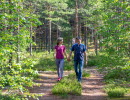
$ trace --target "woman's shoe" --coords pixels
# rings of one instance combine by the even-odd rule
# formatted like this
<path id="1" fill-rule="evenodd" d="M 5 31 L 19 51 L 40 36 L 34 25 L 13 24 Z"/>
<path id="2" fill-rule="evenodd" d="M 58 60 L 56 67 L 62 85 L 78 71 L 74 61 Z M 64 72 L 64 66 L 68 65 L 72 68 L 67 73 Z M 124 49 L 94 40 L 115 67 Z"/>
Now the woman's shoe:
<path id="1" fill-rule="evenodd" d="M 60 81 L 62 79 L 60 78 L 59 77 L 57 81 Z"/>

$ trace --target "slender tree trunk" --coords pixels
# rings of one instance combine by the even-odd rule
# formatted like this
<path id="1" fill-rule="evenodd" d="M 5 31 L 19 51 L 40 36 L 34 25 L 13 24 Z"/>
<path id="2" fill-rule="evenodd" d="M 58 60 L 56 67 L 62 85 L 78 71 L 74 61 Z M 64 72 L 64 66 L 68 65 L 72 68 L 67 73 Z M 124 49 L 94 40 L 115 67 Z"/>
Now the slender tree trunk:
<path id="1" fill-rule="evenodd" d="M 30 37 L 32 40 L 32 21 L 30 24 Z M 30 49 L 29 47 L 30 55 L 31 57 L 32 55 L 32 43 L 30 43 Z M 30 1 L 30 9 L 33 9 L 32 8 L 32 3 Z M 30 10 L 30 14 L 32 14 L 31 10 Z"/>
<path id="2" fill-rule="evenodd" d="M 12 66 L 13 55 L 12 51 L 10 54 L 9 61 L 9 62 Z M 9 5 L 11 6 L 12 5 L 11 0 L 9 0 Z M 10 16 L 12 13 L 12 11 L 10 9 L 9 12 Z M 13 25 L 9 25 L 10 30 L 11 30 L 12 26 Z M 12 45 L 11 41 L 10 40 L 10 45 Z M 11 19 L 10 22 L 12 21 Z M 11 34 L 11 31 L 9 31 L 10 32 Z"/>
<path id="3" fill-rule="evenodd" d="M 19 36 L 16 37 L 18 37 L 17 40 L 17 63 L 19 63 L 20 59 L 19 53 L 20 51 L 19 38 Z M 19 20 L 20 22 L 19 17 L 18 15 L 18 26 L 17 35 L 19 35 L 20 29 Z M 17 11 L 19 12 L 19 8 Z M 19 6 L 19 1 L 18 4 Z"/>
<path id="4" fill-rule="evenodd" d="M 44 47 L 43 45 L 43 49 L 44 51 L 46 47 L 45 42 L 46 44 L 46 39 L 45 34 L 46 36 L 46 29 L 44 24 L 44 30 L 43 34 L 44 32 L 43 36 L 44 44 L 43 42 Z"/>
<path id="5" fill-rule="evenodd" d="M 46 52 L 48 49 L 48 21 L 46 21 L 46 31 L 45 29 L 46 33 Z"/>
<path id="6" fill-rule="evenodd" d="M 79 35 L 78 30 L 78 0 L 75 0 L 75 35 L 73 36 L 78 36 Z"/>
<path id="7" fill-rule="evenodd" d="M 58 24 L 57 27 L 57 39 L 59 37 L 59 33 Z"/>
<path id="8" fill-rule="evenodd" d="M 51 37 L 51 20 L 49 20 L 49 53 L 51 53 L 51 42 L 52 44 Z"/>
<path id="9" fill-rule="evenodd" d="M 84 26 L 84 43 L 86 47 L 87 45 L 87 28 L 88 27 Z"/>
<path id="10" fill-rule="evenodd" d="M 81 18 L 79 16 L 78 21 L 78 36 L 82 37 L 81 36 L 81 28 L 82 26 L 80 20 L 81 22 Z"/>
<path id="11" fill-rule="evenodd" d="M 30 28 L 30 37 L 32 40 L 32 23 L 31 21 Z M 32 55 L 32 43 L 30 43 L 30 51 L 29 49 L 30 52 L 31 57 Z"/>
<path id="12" fill-rule="evenodd" d="M 100 34 L 99 39 L 99 44 L 102 44 L 101 43 L 103 38 Z M 100 45 L 99 46 L 100 50 L 102 50 L 102 46 Z"/>
<path id="13" fill-rule="evenodd" d="M 128 55 L 130 55 L 130 43 L 128 44 Z M 130 57 L 130 56 L 129 56 Z"/>
<path id="14" fill-rule="evenodd" d="M 84 43 L 86 47 L 86 48 L 88 52 L 87 43 L 87 28 L 88 27 L 84 26 Z M 87 64 L 88 60 L 87 62 L 88 59 L 86 54 L 85 59 L 85 65 L 87 65 Z"/>
<path id="15" fill-rule="evenodd" d="M 90 30 L 92 31 L 91 38 L 90 36 L 90 40 L 93 44 L 94 32 L 93 30 L 95 29 Z"/>
<path id="16" fill-rule="evenodd" d="M 98 55 L 97 49 L 98 50 L 97 40 L 97 36 L 95 34 L 93 38 L 94 40 L 94 42 L 95 54 Z M 92 30 L 92 31 L 94 35 L 94 30 Z"/>
<path id="17" fill-rule="evenodd" d="M 34 35 L 34 41 L 36 44 L 37 37 L 36 39 L 36 35 Z M 34 50 L 36 51 L 37 47 L 37 46 L 38 45 L 34 46 Z"/>

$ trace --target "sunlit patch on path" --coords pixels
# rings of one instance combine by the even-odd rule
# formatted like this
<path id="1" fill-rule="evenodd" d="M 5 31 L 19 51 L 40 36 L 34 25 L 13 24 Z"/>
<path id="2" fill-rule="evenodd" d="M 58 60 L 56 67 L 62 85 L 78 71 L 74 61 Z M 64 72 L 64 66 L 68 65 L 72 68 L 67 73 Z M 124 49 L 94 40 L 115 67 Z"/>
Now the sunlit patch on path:
<path id="1" fill-rule="evenodd" d="M 31 93 L 42 94 L 44 95 L 40 97 L 39 96 L 39 100 L 107 100 L 107 96 L 105 92 L 103 90 L 104 85 L 102 81 L 103 81 L 103 75 L 98 73 L 96 69 L 94 68 L 96 67 L 91 67 L 93 68 L 86 68 L 83 70 L 90 72 L 91 76 L 88 78 L 83 78 L 82 85 L 82 94 L 81 96 L 69 95 L 68 98 L 62 99 L 61 97 L 53 95 L 51 92 L 51 90 L 53 87 L 57 82 L 56 79 L 57 81 L 57 74 L 58 73 L 49 71 L 47 72 L 40 72 L 40 76 L 38 80 L 34 81 L 40 85 L 38 86 L 34 86 L 34 87 L 29 89 Z M 67 75 L 71 73 L 73 73 L 73 71 L 65 71 L 64 74 Z M 33 100 L 35 99 L 31 99 L 29 100 Z"/>

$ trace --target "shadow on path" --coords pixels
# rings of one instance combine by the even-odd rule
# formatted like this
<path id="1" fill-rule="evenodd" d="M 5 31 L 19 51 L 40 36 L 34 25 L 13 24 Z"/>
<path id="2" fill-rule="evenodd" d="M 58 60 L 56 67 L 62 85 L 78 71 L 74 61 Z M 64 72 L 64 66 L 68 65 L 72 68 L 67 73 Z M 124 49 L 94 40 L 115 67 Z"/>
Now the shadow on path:
<path id="1" fill-rule="evenodd" d="M 90 72 L 89 73 L 92 75 L 88 78 L 83 78 L 82 85 L 82 95 L 80 96 L 70 95 L 66 98 L 64 98 L 64 99 L 58 96 L 53 95 L 51 92 L 51 90 L 53 87 L 57 82 L 57 73 L 55 72 L 40 72 L 40 77 L 38 80 L 34 81 L 40 85 L 38 86 L 34 86 L 33 88 L 29 88 L 29 89 L 31 93 L 41 94 L 44 96 L 39 97 L 39 99 L 40 100 L 130 100 L 129 98 L 115 99 L 111 99 L 107 98 L 107 96 L 105 92 L 103 90 L 104 85 L 103 82 L 103 75 L 97 72 L 98 71 L 94 68 L 96 67 L 91 67 L 93 68 L 87 68 L 83 70 Z M 73 72 L 74 71 L 64 71 L 64 75 L 67 75 Z M 38 99 L 31 99 L 31 98 L 28 100 L 38 100 Z"/>

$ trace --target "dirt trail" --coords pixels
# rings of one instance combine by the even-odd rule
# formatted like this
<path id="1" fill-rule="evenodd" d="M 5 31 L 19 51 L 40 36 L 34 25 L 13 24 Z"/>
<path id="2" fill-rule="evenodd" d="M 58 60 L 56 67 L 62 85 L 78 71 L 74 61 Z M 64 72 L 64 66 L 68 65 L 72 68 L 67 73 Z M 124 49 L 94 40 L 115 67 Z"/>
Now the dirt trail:
<path id="1" fill-rule="evenodd" d="M 61 97 L 53 95 L 51 92 L 52 87 L 56 84 L 57 76 L 56 72 L 40 72 L 40 80 L 37 80 L 36 83 L 40 83 L 40 86 L 34 86 L 34 87 L 29 89 L 31 93 L 43 94 L 43 96 L 38 98 L 40 99 L 38 100 L 107 100 L 107 97 L 104 91 L 103 90 L 104 85 L 102 81 L 103 81 L 103 75 L 97 72 L 98 71 L 94 68 L 96 67 L 93 67 L 84 69 L 85 70 L 89 72 L 90 72 L 91 76 L 88 78 L 83 78 L 82 83 L 82 94 L 81 96 L 77 96 L 71 95 L 67 98 L 63 99 Z M 71 73 L 72 73 L 72 71 L 66 72 L 65 70 L 64 74 L 67 75 Z M 35 99 L 31 99 L 29 100 L 33 100 Z"/>

